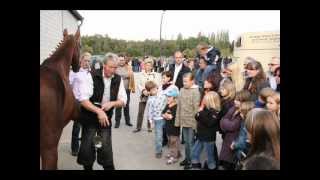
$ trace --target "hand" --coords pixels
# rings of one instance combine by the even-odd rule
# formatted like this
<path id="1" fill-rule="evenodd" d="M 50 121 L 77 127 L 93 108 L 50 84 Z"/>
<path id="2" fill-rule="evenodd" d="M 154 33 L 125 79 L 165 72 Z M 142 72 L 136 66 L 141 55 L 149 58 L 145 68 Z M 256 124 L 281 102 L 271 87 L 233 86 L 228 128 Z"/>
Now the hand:
<path id="1" fill-rule="evenodd" d="M 166 112 L 165 114 L 162 114 L 162 116 L 166 121 L 168 119 L 167 116 Z"/>
<path id="2" fill-rule="evenodd" d="M 148 94 L 150 93 L 146 90 L 143 90 L 143 94 L 146 96 L 150 95 Z"/>
<path id="3" fill-rule="evenodd" d="M 167 114 L 168 121 L 169 119 L 170 121 L 173 117 L 172 114 Z"/>
<path id="4" fill-rule="evenodd" d="M 104 111 L 100 109 L 99 109 L 97 113 L 97 114 L 99 121 L 100 125 L 103 127 L 109 126 L 110 124 L 108 118 L 108 117 Z"/>
<path id="5" fill-rule="evenodd" d="M 243 120 L 244 118 L 244 117 L 243 113 L 240 113 L 240 116 Z"/>
<path id="6" fill-rule="evenodd" d="M 101 107 L 101 109 L 107 111 L 113 107 L 114 105 L 114 103 L 109 101 L 109 102 L 104 103 Z"/>
<path id="7" fill-rule="evenodd" d="M 232 142 L 232 144 L 230 146 L 231 149 L 234 150 L 234 142 Z"/>

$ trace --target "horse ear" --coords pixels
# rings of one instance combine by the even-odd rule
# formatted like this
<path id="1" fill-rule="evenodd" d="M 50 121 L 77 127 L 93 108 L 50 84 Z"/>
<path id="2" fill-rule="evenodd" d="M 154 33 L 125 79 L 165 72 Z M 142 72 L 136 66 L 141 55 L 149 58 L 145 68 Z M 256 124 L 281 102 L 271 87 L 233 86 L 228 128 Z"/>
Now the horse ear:
<path id="1" fill-rule="evenodd" d="M 67 37 L 68 33 L 67 29 L 64 29 L 63 34 L 63 38 L 65 39 Z"/>

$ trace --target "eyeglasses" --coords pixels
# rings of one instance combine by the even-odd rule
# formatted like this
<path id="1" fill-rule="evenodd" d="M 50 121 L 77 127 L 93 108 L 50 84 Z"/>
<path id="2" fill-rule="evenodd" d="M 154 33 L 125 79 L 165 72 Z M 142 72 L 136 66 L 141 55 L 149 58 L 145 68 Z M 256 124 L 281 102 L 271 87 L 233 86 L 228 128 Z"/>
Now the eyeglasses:
<path id="1" fill-rule="evenodd" d="M 251 70 L 249 71 L 256 70 L 258 69 L 248 68 L 244 69 L 247 70 Z"/>
<path id="2" fill-rule="evenodd" d="M 270 66 L 274 66 L 279 64 L 277 64 L 269 63 L 268 65 Z"/>

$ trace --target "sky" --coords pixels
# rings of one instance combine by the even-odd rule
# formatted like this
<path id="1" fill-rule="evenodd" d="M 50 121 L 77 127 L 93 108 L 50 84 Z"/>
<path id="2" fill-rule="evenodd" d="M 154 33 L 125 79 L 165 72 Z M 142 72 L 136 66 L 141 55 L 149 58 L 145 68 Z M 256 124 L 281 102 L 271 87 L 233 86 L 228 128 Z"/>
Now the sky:
<path id="1" fill-rule="evenodd" d="M 243 10 L 234 11 L 210 10 L 202 11 L 168 10 L 164 12 L 162 27 L 162 39 L 175 39 L 180 32 L 184 38 L 195 37 L 200 32 L 207 36 L 211 32 L 215 33 L 221 30 L 228 30 L 230 42 L 237 39 L 237 37 L 246 32 L 275 31 L 280 31 L 280 10 L 242 11 Z M 133 10 L 130 11 L 126 10 L 92 10 L 88 11 L 80 10 L 78 11 L 84 18 L 83 24 L 81 28 L 81 35 L 90 35 L 99 34 L 103 35 L 108 34 L 108 37 L 126 40 L 138 40 L 142 41 L 146 39 L 160 40 L 160 22 L 163 11 L 159 10 L 145 10 L 141 11 Z"/>

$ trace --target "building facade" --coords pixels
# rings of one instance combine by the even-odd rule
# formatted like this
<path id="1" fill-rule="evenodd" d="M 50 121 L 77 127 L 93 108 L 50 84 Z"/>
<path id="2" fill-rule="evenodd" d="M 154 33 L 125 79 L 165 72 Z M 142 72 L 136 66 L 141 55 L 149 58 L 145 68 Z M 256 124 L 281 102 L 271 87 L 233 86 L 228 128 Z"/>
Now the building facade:
<path id="1" fill-rule="evenodd" d="M 73 34 L 76 32 L 79 22 L 83 20 L 83 18 L 77 11 L 73 10 L 40 10 L 40 64 L 47 58 L 48 58 L 52 51 L 54 51 L 59 42 L 63 39 L 63 31 L 65 28 L 68 30 L 68 34 Z"/>
<path id="2" fill-rule="evenodd" d="M 249 56 L 254 58 L 259 61 L 262 65 L 265 72 L 269 70 L 268 64 L 271 59 L 271 58 L 275 56 L 280 57 L 280 32 L 278 31 L 274 31 L 270 32 L 253 32 L 243 33 L 238 39 L 234 46 L 233 56 L 237 64 L 242 71 L 243 71 L 243 65 L 245 58 Z M 239 74 L 239 81 L 242 82 L 242 76 L 243 75 Z"/>

